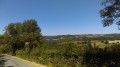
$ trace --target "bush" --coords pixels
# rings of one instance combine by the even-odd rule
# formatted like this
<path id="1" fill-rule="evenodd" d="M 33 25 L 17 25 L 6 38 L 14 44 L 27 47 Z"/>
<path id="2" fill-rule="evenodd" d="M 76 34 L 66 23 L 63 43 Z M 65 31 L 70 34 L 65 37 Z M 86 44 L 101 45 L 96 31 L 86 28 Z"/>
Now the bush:
<path id="1" fill-rule="evenodd" d="M 109 44 L 109 41 L 107 40 L 105 40 L 104 44 Z"/>
<path id="2" fill-rule="evenodd" d="M 89 45 L 85 45 L 77 46 L 72 43 L 66 43 L 64 44 L 58 44 L 54 45 L 50 44 L 52 45 L 45 44 L 41 47 L 38 47 L 31 50 L 33 51 L 22 50 L 24 49 L 20 50 L 17 50 L 16 55 L 25 59 L 37 62 L 37 63 L 41 63 L 46 65 L 50 67 L 111 67 L 109 66 L 116 67 L 120 67 L 120 51 L 119 53 L 120 49 L 120 45 L 119 44 L 105 47 L 106 48 L 92 47 L 92 46 L 90 47 Z"/>
<path id="3" fill-rule="evenodd" d="M 87 66 L 85 67 L 120 67 L 120 62 L 119 64 L 120 60 L 120 51 L 119 53 L 120 49 L 120 45 L 113 45 L 111 46 L 103 48 L 105 49 L 98 48 L 94 48 L 90 49 L 87 51 L 85 53 L 83 57 L 83 64 Z"/>
<path id="4" fill-rule="evenodd" d="M 87 51 L 85 50 L 90 48 L 86 45 L 77 46 L 72 43 L 64 43 L 66 44 L 52 45 L 43 45 L 41 48 L 37 47 L 39 48 L 35 48 L 31 51 L 23 50 L 17 50 L 16 55 L 25 59 L 37 62 L 37 63 L 41 63 L 52 67 L 77 67 L 82 66 L 81 64 L 82 60 L 82 56 L 83 56 L 85 51 Z"/>
<path id="5" fill-rule="evenodd" d="M 9 53 L 13 50 L 9 47 L 11 46 L 6 45 L 2 45 L 1 47 L 0 45 L 0 54 Z"/>

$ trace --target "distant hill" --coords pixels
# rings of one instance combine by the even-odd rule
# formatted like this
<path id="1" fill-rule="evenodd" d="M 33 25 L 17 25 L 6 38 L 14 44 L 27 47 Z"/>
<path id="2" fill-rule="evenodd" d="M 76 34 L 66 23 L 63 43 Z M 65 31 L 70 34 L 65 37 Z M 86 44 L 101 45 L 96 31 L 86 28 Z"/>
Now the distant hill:
<path id="1" fill-rule="evenodd" d="M 115 39 L 120 39 L 120 34 L 118 33 L 114 33 L 112 34 L 88 34 L 74 35 L 64 35 L 50 36 L 44 36 L 45 39 L 50 40 L 54 39 L 58 39 L 71 38 L 75 39 L 79 38 L 83 39 L 81 38 L 105 38 L 109 39 L 110 38 L 115 38 L 113 39 L 117 38 Z"/>

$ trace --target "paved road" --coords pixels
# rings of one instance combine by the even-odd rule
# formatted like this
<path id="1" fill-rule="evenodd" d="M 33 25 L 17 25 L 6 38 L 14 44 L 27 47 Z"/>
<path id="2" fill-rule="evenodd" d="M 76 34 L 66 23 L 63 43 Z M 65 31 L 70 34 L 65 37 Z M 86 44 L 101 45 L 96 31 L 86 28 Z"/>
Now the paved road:
<path id="1" fill-rule="evenodd" d="M 20 60 L 16 60 L 16 59 L 6 55 L 4 57 L 0 58 L 0 67 L 31 67 L 29 65 L 19 61 Z"/>

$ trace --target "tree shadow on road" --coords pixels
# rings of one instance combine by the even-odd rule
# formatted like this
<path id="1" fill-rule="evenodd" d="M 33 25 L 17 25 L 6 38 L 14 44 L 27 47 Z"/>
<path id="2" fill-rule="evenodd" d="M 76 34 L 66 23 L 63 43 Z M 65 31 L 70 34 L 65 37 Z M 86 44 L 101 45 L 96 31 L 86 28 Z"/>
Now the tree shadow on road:
<path id="1" fill-rule="evenodd" d="M 5 61 L 6 63 L 9 59 L 4 58 L 4 55 L 0 55 L 0 67 L 5 67 Z M 15 67 L 13 66 L 6 66 L 9 67 Z"/>
<path id="2" fill-rule="evenodd" d="M 15 67 L 13 66 L 6 66 L 9 67 Z"/>

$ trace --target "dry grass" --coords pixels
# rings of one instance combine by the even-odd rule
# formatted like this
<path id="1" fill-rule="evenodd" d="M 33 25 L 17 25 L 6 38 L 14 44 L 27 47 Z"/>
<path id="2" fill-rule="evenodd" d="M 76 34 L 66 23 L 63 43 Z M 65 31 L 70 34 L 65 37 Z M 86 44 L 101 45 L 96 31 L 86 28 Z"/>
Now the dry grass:
<path id="1" fill-rule="evenodd" d="M 26 60 L 13 56 L 10 57 L 17 59 L 15 60 L 19 60 L 19 61 L 29 65 L 31 67 L 48 67 L 40 64 L 37 64 L 37 63 Z"/>
<path id="2" fill-rule="evenodd" d="M 120 40 L 111 40 L 113 41 L 109 41 L 109 43 L 115 43 L 119 42 L 120 44 Z"/>

